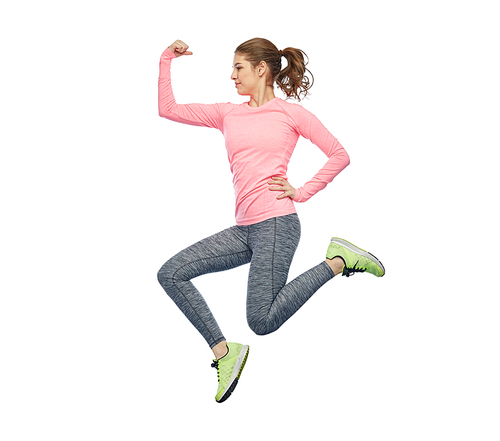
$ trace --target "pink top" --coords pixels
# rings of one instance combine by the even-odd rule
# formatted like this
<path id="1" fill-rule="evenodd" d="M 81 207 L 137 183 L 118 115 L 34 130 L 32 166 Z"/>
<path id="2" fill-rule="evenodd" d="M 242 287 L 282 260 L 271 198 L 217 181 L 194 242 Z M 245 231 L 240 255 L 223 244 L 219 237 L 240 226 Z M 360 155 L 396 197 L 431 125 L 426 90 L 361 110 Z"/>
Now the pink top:
<path id="1" fill-rule="evenodd" d="M 230 103 L 206 104 L 177 104 L 172 91 L 170 71 L 171 60 L 177 57 L 167 48 L 162 55 L 160 61 L 159 88 L 159 115 L 173 121 L 192 125 L 216 128 L 223 133 L 233 179 L 236 201 L 235 217 L 237 225 L 248 225 L 260 222 L 270 218 L 290 214 L 296 212 L 293 202 L 305 202 L 329 183 L 350 163 L 349 156 L 339 142 L 321 123 L 314 115 L 299 105 L 276 98 L 259 107 L 251 107 L 248 102 L 239 105 Z M 270 185 L 266 182 L 273 177 L 281 177 L 287 179 L 287 166 L 300 135 L 308 139 L 321 149 L 328 157 L 327 162 L 309 182 L 297 189 L 294 200 L 289 198 L 275 199 L 279 192 L 269 191 Z"/>

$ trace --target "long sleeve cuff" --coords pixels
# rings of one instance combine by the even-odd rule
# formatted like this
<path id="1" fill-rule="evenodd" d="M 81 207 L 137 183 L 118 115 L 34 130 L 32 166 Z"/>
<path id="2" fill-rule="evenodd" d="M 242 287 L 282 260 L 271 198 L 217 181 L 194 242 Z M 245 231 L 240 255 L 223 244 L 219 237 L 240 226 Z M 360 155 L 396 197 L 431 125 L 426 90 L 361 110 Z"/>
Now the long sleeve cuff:
<path id="1" fill-rule="evenodd" d="M 167 47 L 163 53 L 162 54 L 161 58 L 170 59 L 172 59 L 177 58 L 173 52 Z"/>

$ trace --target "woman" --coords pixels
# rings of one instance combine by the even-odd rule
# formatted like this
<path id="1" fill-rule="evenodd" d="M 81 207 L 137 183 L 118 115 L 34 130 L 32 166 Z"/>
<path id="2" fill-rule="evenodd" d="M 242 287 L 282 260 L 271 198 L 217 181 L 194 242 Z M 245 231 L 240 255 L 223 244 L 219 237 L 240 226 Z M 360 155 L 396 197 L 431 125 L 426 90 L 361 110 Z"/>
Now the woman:
<path id="1" fill-rule="evenodd" d="M 385 269 L 374 256 L 341 239 L 333 238 L 329 246 L 326 259 L 286 285 L 288 271 L 300 238 L 300 224 L 293 202 L 304 202 L 322 189 L 349 164 L 349 157 L 341 145 L 313 115 L 301 106 L 275 97 L 274 82 L 290 98 L 300 99 L 306 96 L 311 85 L 302 50 L 292 48 L 279 51 L 269 40 L 256 38 L 241 44 L 235 51 L 232 76 L 238 94 L 250 97 L 248 102 L 241 104 L 176 104 L 171 86 L 170 67 L 172 59 L 192 54 L 185 43 L 178 40 L 165 50 L 160 59 L 159 92 L 159 115 L 173 121 L 219 129 L 224 135 L 236 197 L 236 225 L 201 241 L 180 252 L 163 265 L 158 274 L 159 282 L 171 298 L 207 341 L 215 356 L 212 366 L 217 368 L 219 380 L 216 401 L 223 402 L 230 396 L 237 383 L 248 356 L 249 346 L 235 343 L 227 343 L 205 301 L 190 280 L 202 274 L 227 270 L 250 262 L 247 299 L 247 318 L 249 327 L 260 336 L 275 331 L 289 318 L 324 284 L 339 273 L 348 276 L 355 272 L 369 272 L 379 277 L 384 275 Z M 287 166 L 299 136 L 307 137 L 329 157 L 323 168 L 304 186 L 295 189 L 287 180 Z M 281 69 L 282 56 L 287 60 L 287 68 Z"/>

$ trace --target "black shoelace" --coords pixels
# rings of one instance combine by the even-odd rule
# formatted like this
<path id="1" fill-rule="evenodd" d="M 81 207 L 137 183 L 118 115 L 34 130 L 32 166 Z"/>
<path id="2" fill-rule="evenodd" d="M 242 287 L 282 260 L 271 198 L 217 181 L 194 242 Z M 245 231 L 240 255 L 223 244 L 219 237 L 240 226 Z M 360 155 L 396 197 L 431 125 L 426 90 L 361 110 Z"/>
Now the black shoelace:
<path id="1" fill-rule="evenodd" d="M 358 272 L 365 272 L 366 270 L 366 268 L 357 268 L 357 263 L 358 265 L 359 259 L 354 265 L 352 268 L 348 268 L 347 266 L 344 266 L 343 273 L 342 275 L 349 277 L 355 273 Z"/>
<path id="2" fill-rule="evenodd" d="M 211 363 L 211 367 L 216 368 L 217 370 L 217 375 L 219 379 L 218 361 L 219 360 L 214 360 L 212 364 Z"/>

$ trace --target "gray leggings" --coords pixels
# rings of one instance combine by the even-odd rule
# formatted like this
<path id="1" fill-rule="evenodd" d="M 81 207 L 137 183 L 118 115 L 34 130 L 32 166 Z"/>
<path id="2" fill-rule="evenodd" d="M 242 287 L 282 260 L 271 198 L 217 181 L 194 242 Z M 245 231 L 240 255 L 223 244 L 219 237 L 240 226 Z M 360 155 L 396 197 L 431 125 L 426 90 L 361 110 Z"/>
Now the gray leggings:
<path id="1" fill-rule="evenodd" d="M 177 254 L 164 264 L 158 273 L 158 279 L 163 288 L 185 315 L 203 336 L 211 348 L 225 339 L 205 300 L 190 280 L 203 274 L 231 269 L 250 262 L 247 299 L 247 321 L 251 329 L 258 335 L 264 335 L 275 331 L 299 309 L 319 288 L 334 276 L 333 272 L 324 261 L 302 274 L 286 285 L 290 265 L 300 238 L 300 222 L 296 213 L 284 216 L 272 218 L 256 224 L 245 226 L 234 226 L 198 242 Z"/>

